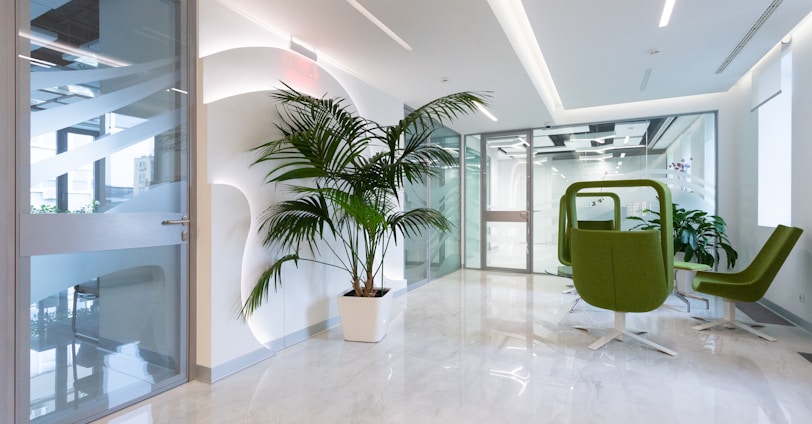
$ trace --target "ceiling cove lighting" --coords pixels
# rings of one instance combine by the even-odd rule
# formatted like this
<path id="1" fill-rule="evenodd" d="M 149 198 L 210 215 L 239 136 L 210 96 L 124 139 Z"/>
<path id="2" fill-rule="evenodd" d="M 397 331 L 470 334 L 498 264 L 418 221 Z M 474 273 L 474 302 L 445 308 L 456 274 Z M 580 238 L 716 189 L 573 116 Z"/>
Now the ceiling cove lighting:
<path id="1" fill-rule="evenodd" d="M 476 106 L 479 111 L 487 117 L 494 122 L 497 122 L 498 120 L 494 115 L 481 104 L 479 103 L 475 103 Z"/>
<path id="2" fill-rule="evenodd" d="M 499 23 L 511 44 L 514 50 L 542 100 L 551 114 L 555 114 L 555 111 L 563 109 L 563 105 L 529 20 L 522 4 L 521 0 L 487 0 Z"/>
<path id="3" fill-rule="evenodd" d="M 671 17 L 676 0 L 666 0 L 662 14 L 659 24 L 660 28 L 664 27 L 668 25 Z"/>
<path id="4" fill-rule="evenodd" d="M 374 24 L 407 51 L 413 51 L 412 47 L 402 39 L 393 31 L 359 3 L 355 0 L 346 0 L 350 5 Z"/>

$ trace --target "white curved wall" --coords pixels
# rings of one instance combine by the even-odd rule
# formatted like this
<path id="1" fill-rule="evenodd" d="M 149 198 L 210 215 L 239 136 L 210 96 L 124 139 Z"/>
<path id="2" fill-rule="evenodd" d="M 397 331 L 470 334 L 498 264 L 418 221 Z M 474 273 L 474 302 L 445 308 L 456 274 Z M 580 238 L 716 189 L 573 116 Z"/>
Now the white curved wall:
<path id="1" fill-rule="evenodd" d="M 256 230 L 257 218 L 270 204 L 285 196 L 281 190 L 261 184 L 266 169 L 249 166 L 253 158 L 249 149 L 271 138 L 276 133 L 271 119 L 275 106 L 266 93 L 285 84 L 313 96 L 343 97 L 350 100 L 360 114 L 383 124 L 393 124 L 403 116 L 403 103 L 378 90 L 332 63 L 315 62 L 287 50 L 288 38 L 236 13 L 214 0 L 200 0 L 199 64 L 198 143 L 197 155 L 199 184 L 196 192 L 198 208 L 197 227 L 197 362 L 202 378 L 214 380 L 270 355 L 262 346 L 276 350 L 337 322 L 337 309 L 334 298 L 350 286 L 345 275 L 334 270 L 299 262 L 299 269 L 291 267 L 284 271 L 284 287 L 271 295 L 265 305 L 246 323 L 236 319 L 236 311 L 250 288 L 275 254 L 262 246 Z M 387 263 L 387 276 L 397 280 L 403 275 L 402 247 L 397 246 Z M 244 204 L 238 201 L 240 192 L 244 197 Z"/>

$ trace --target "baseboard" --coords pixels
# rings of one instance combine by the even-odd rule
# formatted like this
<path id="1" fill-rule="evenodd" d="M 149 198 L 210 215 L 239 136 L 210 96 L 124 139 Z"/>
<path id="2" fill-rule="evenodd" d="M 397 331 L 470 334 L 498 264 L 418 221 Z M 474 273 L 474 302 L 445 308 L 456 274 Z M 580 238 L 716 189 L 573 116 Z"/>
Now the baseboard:
<path id="1" fill-rule="evenodd" d="M 198 365 L 195 370 L 197 380 L 208 383 L 213 383 L 219 380 L 274 356 L 275 352 L 292 346 L 308 339 L 319 333 L 340 325 L 340 319 L 336 316 L 310 326 L 301 330 L 290 333 L 281 338 L 265 343 L 263 348 L 234 359 L 224 364 L 211 368 L 200 366 Z M 395 293 L 395 298 L 407 294 L 407 288 L 403 288 Z"/>
<path id="2" fill-rule="evenodd" d="M 216 367 L 210 368 L 198 365 L 196 369 L 195 379 L 208 383 L 213 383 L 221 379 L 251 366 L 271 357 L 275 356 L 275 351 L 270 349 L 262 348 L 241 356 Z"/>
<path id="3" fill-rule="evenodd" d="M 280 346 L 277 350 L 289 347 L 308 339 L 313 336 L 334 327 L 338 326 L 340 322 L 339 318 L 336 316 L 301 330 L 288 334 L 282 339 L 276 341 L 281 343 L 281 345 L 274 342 L 274 346 Z"/>
<path id="4" fill-rule="evenodd" d="M 203 382 L 212 383 L 243 370 L 260 362 L 275 356 L 275 352 L 299 343 L 317 334 L 340 324 L 338 317 L 334 317 L 313 325 L 301 330 L 288 334 L 282 338 L 276 339 L 264 344 L 264 348 L 259 349 L 212 368 L 197 365 L 196 369 L 196 379 Z"/>
<path id="5" fill-rule="evenodd" d="M 796 326 L 805 330 L 808 332 L 812 333 L 812 324 L 798 316 L 778 305 L 764 298 L 757 302 L 789 321 Z"/>

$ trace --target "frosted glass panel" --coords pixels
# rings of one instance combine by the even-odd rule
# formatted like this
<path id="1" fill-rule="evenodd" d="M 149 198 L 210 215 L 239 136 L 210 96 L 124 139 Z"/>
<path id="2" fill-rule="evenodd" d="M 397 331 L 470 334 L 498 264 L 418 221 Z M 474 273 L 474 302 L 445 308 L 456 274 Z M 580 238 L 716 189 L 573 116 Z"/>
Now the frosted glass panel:
<path id="1" fill-rule="evenodd" d="M 188 254 L 188 77 L 185 0 L 102 1 L 98 0 L 18 0 L 21 10 L 31 10 L 30 21 L 19 26 L 21 57 L 29 62 L 30 97 L 19 99 L 30 108 L 30 163 L 17 165 L 30 176 L 30 186 L 19 189 L 30 194 L 30 212 L 20 216 L 20 253 L 22 266 L 31 265 L 20 274 L 30 277 L 30 391 L 17 397 L 30 399 L 29 417 L 37 422 L 81 422 L 186 381 Z"/>
<path id="2" fill-rule="evenodd" d="M 526 270 L 527 249 L 526 236 L 527 228 L 527 224 L 523 222 L 486 222 L 486 229 L 487 234 L 486 243 L 487 252 L 486 257 L 486 267 L 493 268 L 518 269 Z"/>
<path id="3" fill-rule="evenodd" d="M 30 351 L 30 414 L 32 418 L 45 417 L 49 420 L 68 422 L 83 408 L 83 414 L 98 413 L 149 393 L 163 383 L 181 374 L 181 311 L 177 306 L 183 293 L 177 283 L 181 278 L 181 246 L 165 246 L 161 247 L 32 257 L 32 301 L 30 307 L 31 340 Z"/>

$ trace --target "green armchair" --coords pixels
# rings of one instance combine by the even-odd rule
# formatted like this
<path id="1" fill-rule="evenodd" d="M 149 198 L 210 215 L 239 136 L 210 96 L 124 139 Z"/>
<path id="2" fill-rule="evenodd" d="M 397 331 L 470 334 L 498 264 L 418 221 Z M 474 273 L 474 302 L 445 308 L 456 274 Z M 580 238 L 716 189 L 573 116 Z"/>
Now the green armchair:
<path id="1" fill-rule="evenodd" d="M 626 330 L 626 312 L 647 312 L 658 308 L 673 290 L 673 233 L 671 223 L 671 192 L 665 184 L 651 180 L 582 181 L 571 185 L 566 192 L 568 230 L 570 235 L 571 262 L 574 286 L 583 300 L 594 306 L 615 312 L 615 327 L 588 347 L 595 351 L 615 339 L 621 340 L 627 336 L 669 355 L 676 356 L 676 352 Z M 614 188 L 618 187 L 651 187 L 656 191 L 661 211 L 665 211 L 662 220 L 664 224 L 660 230 L 640 231 L 604 231 L 581 228 L 575 207 L 575 201 L 578 191 L 589 188 Z"/>
<path id="2" fill-rule="evenodd" d="M 773 337 L 767 335 L 742 322 L 735 320 L 735 302 L 755 302 L 762 298 L 768 289 L 802 233 L 803 229 L 779 225 L 772 234 L 748 267 L 741 272 L 733 273 L 723 273 L 707 271 L 698 271 L 693 281 L 694 291 L 721 297 L 724 303 L 724 318 L 692 327 L 699 331 L 722 325 L 728 328 L 738 327 L 769 341 L 776 341 Z"/>
<path id="3" fill-rule="evenodd" d="M 566 196 L 561 196 L 559 208 L 558 257 L 559 261 L 562 265 L 558 267 L 556 275 L 567 278 L 572 278 L 570 239 L 569 225 L 567 219 L 567 207 Z M 621 226 L 620 199 L 616 193 L 608 192 L 585 192 L 576 194 L 576 198 L 597 198 L 601 203 L 604 199 L 608 199 L 612 202 L 613 210 L 613 215 L 612 219 L 606 220 L 578 220 L 578 227 L 583 229 L 600 230 L 620 230 Z M 570 313 L 574 310 L 582 298 L 577 296 L 570 309 Z M 575 292 L 574 286 L 561 292 L 565 294 Z"/>

